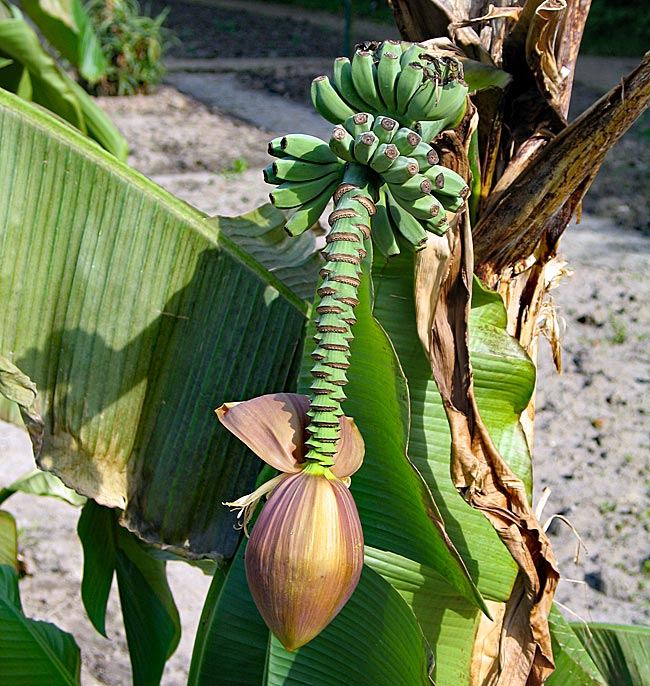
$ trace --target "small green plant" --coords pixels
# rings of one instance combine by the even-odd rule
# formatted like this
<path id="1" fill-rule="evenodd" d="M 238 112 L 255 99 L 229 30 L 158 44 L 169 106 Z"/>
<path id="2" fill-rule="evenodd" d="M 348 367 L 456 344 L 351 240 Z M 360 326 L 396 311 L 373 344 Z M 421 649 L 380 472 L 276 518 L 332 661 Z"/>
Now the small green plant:
<path id="1" fill-rule="evenodd" d="M 165 48 L 173 39 L 172 31 L 163 26 L 167 13 L 166 9 L 154 18 L 142 13 L 137 0 L 90 0 L 86 8 L 100 38 L 103 52 L 108 62 L 106 73 L 98 84 L 91 89 L 97 94 L 110 95 L 131 95 L 149 92 L 151 87 L 161 82 L 164 73 L 164 69 L 161 58 Z"/>

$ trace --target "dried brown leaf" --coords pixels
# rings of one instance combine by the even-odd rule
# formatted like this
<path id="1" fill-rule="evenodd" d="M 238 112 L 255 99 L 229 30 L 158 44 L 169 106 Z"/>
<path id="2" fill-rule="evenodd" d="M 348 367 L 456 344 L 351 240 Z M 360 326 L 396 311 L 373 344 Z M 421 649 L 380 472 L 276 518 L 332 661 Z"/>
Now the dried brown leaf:
<path id="1" fill-rule="evenodd" d="M 447 278 L 438 286 L 438 302 L 433 310 L 428 349 L 433 374 L 441 394 L 452 437 L 450 472 L 456 488 L 469 504 L 483 512 L 517 563 L 520 571 L 511 597 L 506 606 L 499 648 L 499 668 L 489 682 L 499 686 L 534 686 L 543 682 L 553 669 L 552 652 L 547 618 L 559 575 L 550 545 L 528 501 L 524 485 L 510 468 L 496 449 L 482 420 L 475 401 L 468 344 L 468 325 L 473 261 L 469 221 L 465 218 L 452 234 L 450 257 L 447 264 Z"/>

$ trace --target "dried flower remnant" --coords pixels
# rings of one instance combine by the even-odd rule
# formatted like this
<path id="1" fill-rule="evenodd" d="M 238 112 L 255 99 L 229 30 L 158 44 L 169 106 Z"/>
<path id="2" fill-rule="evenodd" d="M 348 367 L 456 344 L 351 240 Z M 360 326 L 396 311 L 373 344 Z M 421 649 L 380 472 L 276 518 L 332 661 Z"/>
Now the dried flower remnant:
<path id="1" fill-rule="evenodd" d="M 251 494 L 227 504 L 240 509 L 242 526 L 246 526 L 259 499 L 270 492 L 268 501 L 259 516 L 247 545 L 245 560 L 247 580 L 257 607 L 268 626 L 288 650 L 294 650 L 311 640 L 327 626 L 346 603 L 358 583 L 363 563 L 363 534 L 355 503 L 348 488 L 351 475 L 360 467 L 364 452 L 363 440 L 353 421 L 345 416 L 340 418 L 341 435 L 336 447 L 335 464 L 329 467 L 305 460 L 309 403 L 308 397 L 296 394 L 273 394 L 238 403 L 225 404 L 216 411 L 220 421 L 262 459 L 282 473 Z"/>

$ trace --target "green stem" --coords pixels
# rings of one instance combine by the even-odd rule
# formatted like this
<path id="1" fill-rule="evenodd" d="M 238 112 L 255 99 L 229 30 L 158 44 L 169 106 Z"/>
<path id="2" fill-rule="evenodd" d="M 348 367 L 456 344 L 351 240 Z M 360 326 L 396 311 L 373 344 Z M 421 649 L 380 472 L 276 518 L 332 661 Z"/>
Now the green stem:
<path id="1" fill-rule="evenodd" d="M 344 414 L 341 405 L 346 398 L 343 388 L 347 383 L 347 370 L 349 366 L 350 344 L 353 339 L 352 327 L 355 322 L 354 309 L 358 303 L 357 291 L 361 276 L 361 261 L 365 255 L 364 243 L 370 236 L 370 218 L 375 212 L 373 187 L 377 186 L 374 173 L 364 165 L 350 164 L 346 170 L 342 182 L 334 193 L 335 208 L 329 218 L 331 230 L 327 238 L 327 245 L 323 252 L 326 262 L 320 273 L 322 281 L 318 291 L 320 301 L 317 307 L 315 346 L 312 356 L 315 362 L 311 372 L 314 378 L 311 388 L 308 432 L 310 436 L 306 442 L 309 449 L 305 459 L 326 466 L 335 464 L 336 444 L 340 435 L 340 417 Z"/>

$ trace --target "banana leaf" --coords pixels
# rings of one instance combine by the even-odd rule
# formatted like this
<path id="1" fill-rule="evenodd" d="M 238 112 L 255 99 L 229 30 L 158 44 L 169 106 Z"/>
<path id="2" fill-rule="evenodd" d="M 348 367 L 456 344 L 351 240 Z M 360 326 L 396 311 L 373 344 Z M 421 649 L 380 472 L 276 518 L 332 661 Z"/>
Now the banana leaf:
<path id="1" fill-rule="evenodd" d="M 72 636 L 62 631 L 52 624 L 33 620 L 25 616 L 22 610 L 19 592 L 16 554 L 17 550 L 16 522 L 9 513 L 0 510 L 0 627 L 0 684 L 28 684 L 32 686 L 79 686 L 81 665 L 80 652 Z"/>
<path id="2" fill-rule="evenodd" d="M 187 686 L 297 686 L 308 683 L 312 686 L 347 686 L 352 683 L 361 685 L 390 686 L 405 684 L 412 686 L 430 686 L 429 670 L 432 663 L 431 652 L 409 607 L 388 583 L 370 568 L 365 566 L 358 588 L 341 612 L 321 634 L 306 645 L 292 653 L 287 652 L 275 638 L 271 637 L 254 604 L 245 579 L 243 542 L 227 574 L 215 576 L 200 624 Z"/>
<path id="3" fill-rule="evenodd" d="M 572 623 L 571 626 L 604 677 L 608 686 L 647 686 L 650 682 L 650 626 L 630 626 L 602 623 L 592 623 L 586 624 Z"/>
<path id="4" fill-rule="evenodd" d="M 89 18 L 84 9 L 80 0 L 21 0 L 21 6 L 48 42 L 71 64 L 77 68 L 84 79 L 90 83 L 95 83 L 101 79 L 107 68 L 107 61 L 102 51 L 99 39 Z"/>
<path id="5" fill-rule="evenodd" d="M 449 429 L 438 391 L 431 377 L 431 368 L 418 338 L 413 300 L 414 284 L 414 256 L 405 246 L 400 255 L 387 260 L 377 257 L 373 268 L 374 314 L 392 341 L 408 383 L 411 415 L 408 455 L 425 479 L 441 512 L 448 533 L 482 595 L 498 605 L 508 600 L 516 575 L 516 565 L 483 515 L 469 508 L 454 489 L 449 473 L 450 439 Z M 535 371 L 531 361 L 505 330 L 505 312 L 499 297 L 476 287 L 470 318 L 470 348 L 477 400 L 483 417 L 498 448 L 531 492 L 530 454 L 518 417 L 527 404 L 534 386 Z M 441 686 L 467 682 L 470 672 L 471 652 L 481 619 L 480 612 L 442 580 L 434 565 L 396 555 L 393 549 L 366 551 L 367 561 L 401 593 L 413 610 L 437 658 L 433 678 Z"/>
<path id="6" fill-rule="evenodd" d="M 293 361 L 301 341 L 307 305 L 207 221 L 205 217 L 110 156 L 80 134 L 9 93 L 0 90 L 0 176 L 8 181 L 0 186 L 0 298 L 5 305 L 0 313 L 0 349 L 36 382 L 46 432 L 38 465 L 57 474 L 68 486 L 102 504 L 123 510 L 123 522 L 148 541 L 166 545 L 186 556 L 228 557 L 234 553 L 239 535 L 234 529 L 235 516 L 220 504 L 251 490 L 261 463 L 221 427 L 213 412 L 222 402 L 292 388 Z M 20 413 L 7 402 L 0 402 L 0 416 L 17 424 Z"/>
<path id="7" fill-rule="evenodd" d="M 549 618 L 553 648 L 553 652 L 556 669 L 545 683 L 549 686 L 606 686 L 607 682 L 602 675 L 570 624 L 563 616 L 559 610 L 554 606 L 551 611 Z"/>
<path id="8" fill-rule="evenodd" d="M 91 137 L 120 160 L 126 160 L 128 147 L 124 138 L 108 118 L 81 87 L 49 56 L 42 46 L 37 35 L 17 8 L 0 0 L 0 59 L 11 59 L 13 63 L 0 70 L 0 86 L 42 106 L 61 117 L 73 126 Z"/>

